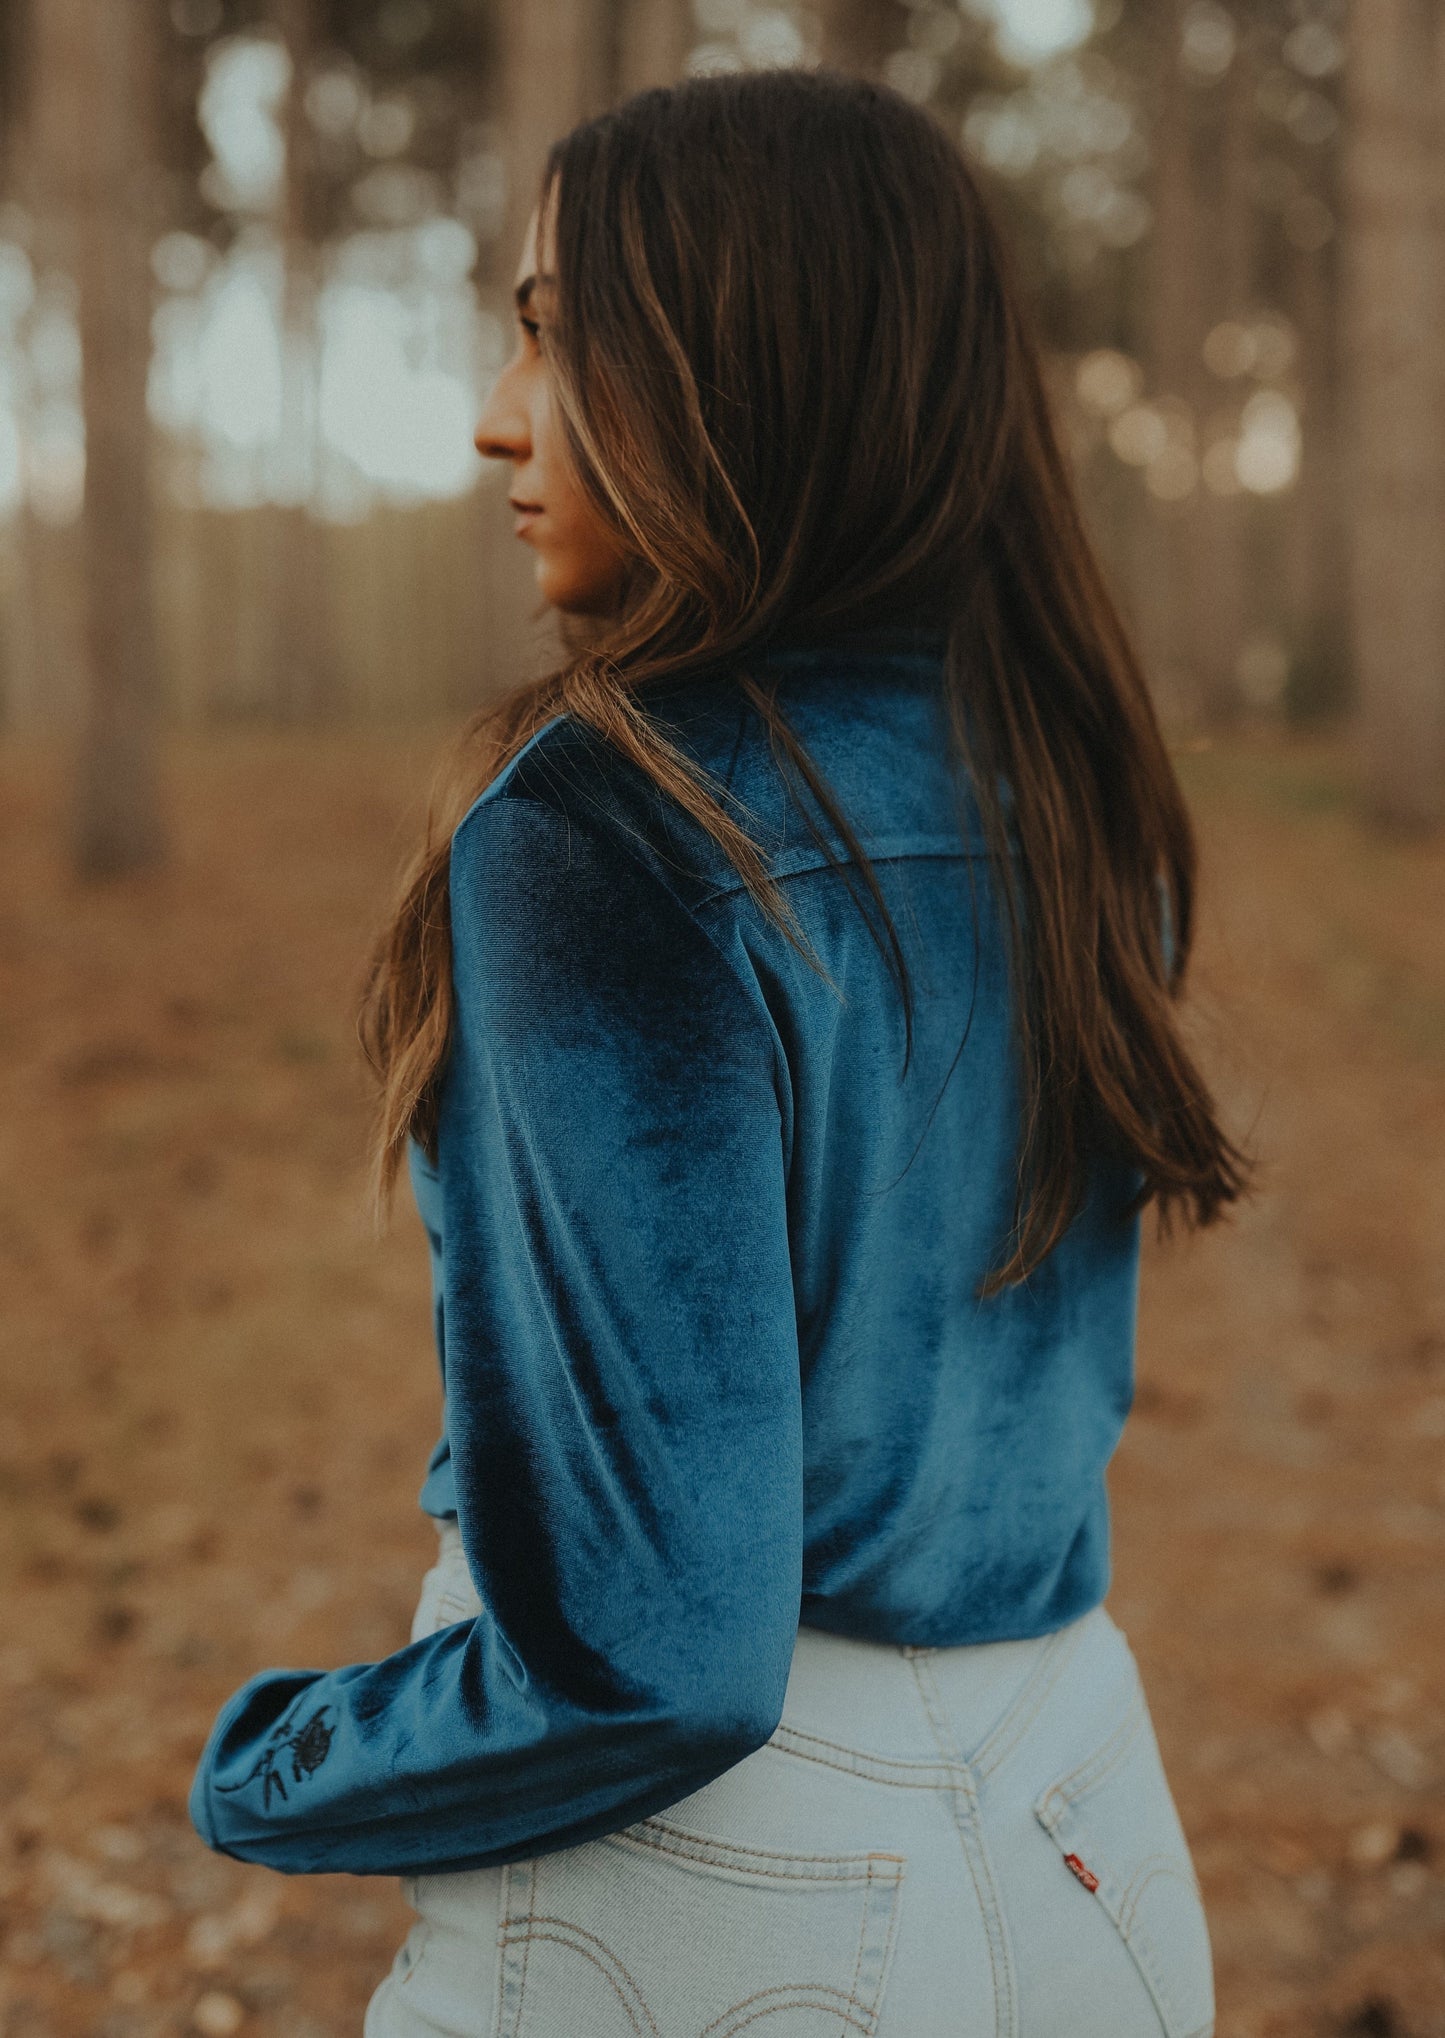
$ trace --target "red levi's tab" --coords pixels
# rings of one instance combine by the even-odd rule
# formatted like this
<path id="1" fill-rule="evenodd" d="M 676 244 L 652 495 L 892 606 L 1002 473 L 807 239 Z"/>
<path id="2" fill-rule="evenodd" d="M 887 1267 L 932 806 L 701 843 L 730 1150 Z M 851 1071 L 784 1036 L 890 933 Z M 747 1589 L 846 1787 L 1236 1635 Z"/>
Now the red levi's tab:
<path id="1" fill-rule="evenodd" d="M 1098 1889 L 1098 1878 L 1091 1872 L 1077 1855 L 1071 1853 L 1064 1856 L 1065 1864 L 1085 1888 L 1092 1893 Z"/>

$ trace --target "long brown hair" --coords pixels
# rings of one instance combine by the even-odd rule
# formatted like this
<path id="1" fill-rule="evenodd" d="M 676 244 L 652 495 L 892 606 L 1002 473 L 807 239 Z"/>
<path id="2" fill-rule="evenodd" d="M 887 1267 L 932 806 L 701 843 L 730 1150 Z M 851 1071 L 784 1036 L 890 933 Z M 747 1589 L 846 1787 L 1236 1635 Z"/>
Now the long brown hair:
<path id="1" fill-rule="evenodd" d="M 554 144 L 544 173 L 540 215 L 551 223 L 555 304 L 541 337 L 578 479 L 633 561 L 619 607 L 559 666 L 472 719 L 366 974 L 358 1030 L 380 1085 L 373 1185 L 381 1210 L 410 1136 L 435 1160 L 439 1085 L 452 1020 L 447 888 L 450 832 L 477 792 L 547 718 L 576 717 L 668 792 L 725 851 L 762 910 L 800 948 L 797 924 L 756 843 L 726 809 L 727 794 L 666 738 L 646 709 L 648 687 L 726 666 L 766 727 L 781 765 L 803 783 L 848 849 L 854 894 L 912 1012 L 906 967 L 880 888 L 850 825 L 753 663 L 779 636 L 838 635 L 901 619 L 929 619 L 947 632 L 944 680 L 952 730 L 980 806 L 1009 927 L 1024 1105 L 1014 1224 L 982 1292 L 1021 1280 L 1048 1254 L 1077 1212 L 1101 1148 L 1132 1158 L 1162 1219 L 1208 1224 L 1244 1189 L 1248 1162 L 1224 1133 L 1176 1022 L 1193 930 L 1195 850 L 1189 818 L 1138 662 L 1083 528 L 1014 273 L 980 188 L 961 153 L 927 113 L 887 88 L 827 71 L 784 70 L 699 78 L 641 93 Z"/>

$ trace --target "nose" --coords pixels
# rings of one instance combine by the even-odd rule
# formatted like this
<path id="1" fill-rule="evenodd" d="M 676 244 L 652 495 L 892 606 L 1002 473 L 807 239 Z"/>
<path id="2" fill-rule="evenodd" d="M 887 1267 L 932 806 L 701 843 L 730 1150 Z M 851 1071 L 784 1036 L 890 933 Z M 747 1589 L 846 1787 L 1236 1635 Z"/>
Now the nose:
<path id="1" fill-rule="evenodd" d="M 479 454 L 487 458 L 524 461 L 531 452 L 530 432 L 527 415 L 509 370 L 504 370 L 495 383 L 484 405 L 474 433 L 474 443 Z"/>

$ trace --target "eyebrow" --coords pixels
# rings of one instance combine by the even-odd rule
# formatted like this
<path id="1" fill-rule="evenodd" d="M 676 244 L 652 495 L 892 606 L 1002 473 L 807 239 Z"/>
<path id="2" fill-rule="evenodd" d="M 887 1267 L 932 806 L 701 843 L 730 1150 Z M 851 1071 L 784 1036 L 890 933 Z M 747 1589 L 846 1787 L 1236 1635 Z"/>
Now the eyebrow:
<path id="1" fill-rule="evenodd" d="M 513 293 L 515 303 L 519 311 L 526 311 L 532 302 L 535 286 L 539 283 L 553 283 L 556 279 L 550 275 L 532 273 L 516 285 Z"/>

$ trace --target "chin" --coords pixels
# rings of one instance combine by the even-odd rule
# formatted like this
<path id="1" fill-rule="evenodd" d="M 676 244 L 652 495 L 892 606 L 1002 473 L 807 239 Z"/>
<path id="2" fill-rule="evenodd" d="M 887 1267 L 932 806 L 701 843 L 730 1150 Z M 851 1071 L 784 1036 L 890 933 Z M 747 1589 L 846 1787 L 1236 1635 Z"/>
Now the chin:
<path id="1" fill-rule="evenodd" d="M 536 574 L 537 589 L 545 601 L 564 615 L 585 619 L 603 618 L 615 610 L 618 590 L 614 579 L 600 582 L 551 570 L 545 562 L 539 562 Z"/>

